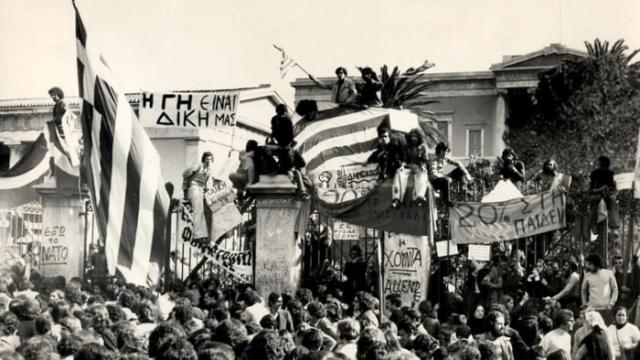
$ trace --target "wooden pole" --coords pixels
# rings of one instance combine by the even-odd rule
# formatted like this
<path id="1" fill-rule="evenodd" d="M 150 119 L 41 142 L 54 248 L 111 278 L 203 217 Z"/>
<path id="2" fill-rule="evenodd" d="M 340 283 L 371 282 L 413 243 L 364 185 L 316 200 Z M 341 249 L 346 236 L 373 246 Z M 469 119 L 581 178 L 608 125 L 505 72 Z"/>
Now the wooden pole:
<path id="1" fill-rule="evenodd" d="M 623 244 L 624 248 L 623 271 L 623 282 L 622 286 L 627 286 L 627 269 L 631 261 L 631 254 L 633 247 L 634 231 L 635 206 L 636 202 L 634 197 L 635 191 L 635 180 L 632 184 L 632 188 L 631 191 L 632 195 L 630 200 L 629 221 L 628 241 L 626 245 Z"/>
<path id="2" fill-rule="evenodd" d="M 378 272 L 379 292 L 378 290 L 380 302 L 379 323 L 382 324 L 383 320 L 385 307 L 384 290 L 384 231 L 382 231 L 379 237 L 378 252 L 379 271 Z"/>

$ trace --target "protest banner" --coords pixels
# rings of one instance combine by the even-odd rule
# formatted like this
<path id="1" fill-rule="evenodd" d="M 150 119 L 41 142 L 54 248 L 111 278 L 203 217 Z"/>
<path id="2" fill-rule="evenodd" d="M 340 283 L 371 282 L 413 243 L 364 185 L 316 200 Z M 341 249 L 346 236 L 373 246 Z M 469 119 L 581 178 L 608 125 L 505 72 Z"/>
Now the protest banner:
<path id="1" fill-rule="evenodd" d="M 182 202 L 179 209 L 180 219 L 178 227 L 178 233 L 182 241 L 195 249 L 198 254 L 213 260 L 234 275 L 243 277 L 247 280 L 253 276 L 253 255 L 251 251 L 234 251 L 226 248 L 218 241 L 209 241 L 209 238 L 204 241 L 196 241 L 193 237 L 193 221 L 191 215 L 190 203 Z M 225 209 L 226 205 L 219 207 L 217 213 Z M 226 233 L 238 224 L 238 223 L 225 231 Z M 219 217 L 215 217 L 213 222 L 219 221 Z"/>
<path id="2" fill-rule="evenodd" d="M 333 226 L 333 240 L 340 240 L 344 241 L 355 240 L 359 240 L 360 236 L 360 227 L 339 220 L 335 220 Z"/>
<path id="3" fill-rule="evenodd" d="M 427 236 L 419 236 L 389 232 L 385 232 L 383 259 L 384 276 L 383 274 L 384 296 L 391 294 L 401 294 L 403 304 L 416 304 L 425 299 L 427 293 L 428 279 L 430 264 L 429 241 Z"/>
<path id="4" fill-rule="evenodd" d="M 185 93 L 160 93 L 142 92 L 140 96 L 139 118 L 144 127 L 215 128 L 230 128 L 236 126 L 238 105 L 240 98 L 240 94 L 237 90 L 227 92 Z"/>
<path id="5" fill-rule="evenodd" d="M 632 189 L 632 187 L 635 177 L 635 173 L 631 172 L 626 173 L 615 174 L 614 177 L 614 181 L 616 185 L 616 189 L 619 190 L 627 190 Z"/>
<path id="6" fill-rule="evenodd" d="M 213 242 L 243 221 L 242 216 L 234 203 L 235 193 L 233 189 L 225 182 L 211 177 L 207 186 L 207 190 L 204 195 L 206 204 L 211 212 L 212 221 L 211 222 L 210 238 Z"/>
<path id="7" fill-rule="evenodd" d="M 521 238 L 564 228 L 566 223 L 565 214 L 565 196 L 562 192 L 548 191 L 537 194 L 501 202 L 485 203 L 457 203 L 451 207 L 449 217 L 452 240 L 458 243 L 488 243 Z"/>

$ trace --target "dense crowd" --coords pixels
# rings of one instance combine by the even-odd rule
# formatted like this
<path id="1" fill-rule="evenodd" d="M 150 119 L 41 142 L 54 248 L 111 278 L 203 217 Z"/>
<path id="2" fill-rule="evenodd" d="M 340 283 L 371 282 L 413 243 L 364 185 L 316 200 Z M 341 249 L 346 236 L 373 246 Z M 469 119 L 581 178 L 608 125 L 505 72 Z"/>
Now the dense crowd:
<path id="1" fill-rule="evenodd" d="M 640 332 L 626 309 L 640 292 L 640 267 L 636 265 L 631 273 L 623 275 L 620 258 L 615 258 L 613 270 L 606 269 L 597 255 L 586 257 L 583 272 L 579 271 L 579 264 L 571 260 L 564 263 L 539 261 L 528 271 L 524 266 L 524 253 L 516 249 L 510 258 L 498 256 L 481 268 L 471 266 L 460 296 L 452 291 L 437 303 L 427 300 L 411 304 L 403 303 L 401 294 L 387 294 L 383 305 L 372 293 L 360 290 L 361 282 L 322 277 L 310 288 L 300 288 L 293 294 L 270 293 L 265 299 L 250 284 L 222 285 L 216 278 L 194 279 L 185 284 L 176 283 L 163 295 L 149 288 L 112 280 L 90 286 L 79 279 L 47 278 L 33 270 L 26 280 L 24 269 L 15 264 L 10 271 L 3 271 L 0 286 L 0 359 L 359 359 L 633 359 L 640 354 Z M 359 275 L 353 272 L 346 272 L 351 278 Z"/>

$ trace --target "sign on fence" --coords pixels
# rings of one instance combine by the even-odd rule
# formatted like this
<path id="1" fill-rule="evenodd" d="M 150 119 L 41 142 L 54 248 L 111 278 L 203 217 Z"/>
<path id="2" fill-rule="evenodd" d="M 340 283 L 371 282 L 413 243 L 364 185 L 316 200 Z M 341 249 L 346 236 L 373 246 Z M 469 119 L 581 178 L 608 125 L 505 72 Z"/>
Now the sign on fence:
<path id="1" fill-rule="evenodd" d="M 191 246 L 203 255 L 225 268 L 234 275 L 241 276 L 246 279 L 251 277 L 253 273 L 253 253 L 250 251 L 235 251 L 224 248 L 214 242 L 210 242 L 208 238 L 203 241 L 196 241 L 193 237 L 193 222 L 190 207 L 181 202 L 179 211 L 180 217 L 178 231 L 182 240 Z"/>
<path id="2" fill-rule="evenodd" d="M 453 256 L 458 254 L 458 247 L 456 243 L 450 240 L 447 240 L 443 241 L 438 241 L 435 243 L 436 247 L 436 252 L 438 257 L 442 257 Z"/>
<path id="3" fill-rule="evenodd" d="M 430 263 L 429 240 L 427 236 L 419 236 L 389 232 L 385 232 L 384 249 L 383 257 L 384 275 L 383 279 L 384 287 L 384 296 L 395 293 L 401 295 L 403 303 L 408 304 L 417 303 L 426 298 Z"/>
<path id="4" fill-rule="evenodd" d="M 486 262 L 490 260 L 491 252 L 491 246 L 482 244 L 470 244 L 468 247 L 468 259 L 470 260 Z"/>
<path id="5" fill-rule="evenodd" d="M 240 93 L 236 91 L 228 92 L 186 93 L 160 93 L 142 92 L 140 96 L 139 118 L 144 127 L 199 128 L 228 128 L 236 125 L 237 115 Z"/>
<path id="6" fill-rule="evenodd" d="M 489 243 L 498 241 L 511 240 L 530 236 L 560 229 L 566 226 L 565 213 L 565 196 L 562 192 L 549 191 L 541 193 L 507 201 L 490 203 L 458 203 L 451 207 L 449 219 L 452 238 L 456 243 Z"/>
<path id="7" fill-rule="evenodd" d="M 360 227 L 355 225 L 350 224 L 339 220 L 335 220 L 333 226 L 333 240 L 341 240 L 345 241 L 352 240 L 359 240 L 360 236 Z"/>

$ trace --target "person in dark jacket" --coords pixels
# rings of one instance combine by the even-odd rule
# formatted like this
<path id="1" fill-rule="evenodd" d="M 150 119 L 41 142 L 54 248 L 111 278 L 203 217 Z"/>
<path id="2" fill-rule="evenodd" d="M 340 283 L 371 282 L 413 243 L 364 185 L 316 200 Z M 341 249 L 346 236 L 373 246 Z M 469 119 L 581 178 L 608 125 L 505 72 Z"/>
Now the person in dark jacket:
<path id="1" fill-rule="evenodd" d="M 366 161 L 364 165 L 376 163 L 379 173 L 379 179 L 383 180 L 394 177 L 397 169 L 401 166 L 403 159 L 403 151 L 400 144 L 392 138 L 391 131 L 385 127 L 378 128 L 378 140 L 376 148 Z"/>
<path id="2" fill-rule="evenodd" d="M 375 72 L 369 67 L 366 67 L 361 69 L 363 83 L 359 84 L 359 92 L 357 100 L 357 103 L 365 107 L 378 106 L 382 105 L 382 104 L 377 94 L 382 88 L 382 84 L 379 80 Z"/>

